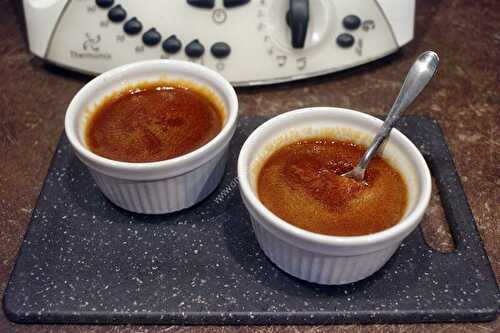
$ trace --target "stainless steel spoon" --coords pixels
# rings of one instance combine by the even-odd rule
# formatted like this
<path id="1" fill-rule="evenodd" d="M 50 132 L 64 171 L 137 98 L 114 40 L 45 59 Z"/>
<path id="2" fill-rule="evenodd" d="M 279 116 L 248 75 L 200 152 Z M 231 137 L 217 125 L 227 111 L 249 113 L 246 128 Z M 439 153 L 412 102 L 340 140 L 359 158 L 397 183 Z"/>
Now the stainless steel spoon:
<path id="1" fill-rule="evenodd" d="M 380 146 L 389 134 L 400 116 L 419 94 L 428 83 L 436 71 L 439 61 L 438 55 L 432 51 L 426 51 L 419 56 L 410 69 L 399 93 L 381 128 L 366 151 L 357 164 L 352 170 L 341 175 L 360 181 L 364 180 L 366 168 L 371 160 L 376 154 Z"/>

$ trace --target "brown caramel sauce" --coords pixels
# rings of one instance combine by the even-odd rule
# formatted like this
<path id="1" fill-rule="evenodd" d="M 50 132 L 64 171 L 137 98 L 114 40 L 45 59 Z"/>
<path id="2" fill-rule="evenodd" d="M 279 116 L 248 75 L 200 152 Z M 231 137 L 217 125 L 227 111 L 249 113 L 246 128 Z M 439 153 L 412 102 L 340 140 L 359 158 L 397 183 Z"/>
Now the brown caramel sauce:
<path id="1" fill-rule="evenodd" d="M 352 169 L 365 151 L 366 147 L 343 141 L 337 141 L 327 138 L 313 138 L 292 143 L 282 147 L 270 155 L 261 168 L 257 180 L 257 191 L 259 199 L 270 210 L 285 221 L 305 230 L 327 235 L 346 236 L 366 235 L 384 230 L 396 224 L 402 217 L 406 208 L 408 197 L 406 185 L 401 175 L 381 157 L 377 156 L 371 161 L 366 173 L 365 182 L 362 183 L 340 175 Z"/>
<path id="2" fill-rule="evenodd" d="M 104 99 L 89 116 L 85 129 L 85 141 L 90 150 L 96 154 L 113 160 L 127 162 L 152 162 L 165 160 L 180 156 L 193 151 L 207 143 L 217 135 L 222 129 L 224 121 L 224 107 L 218 97 L 206 88 L 187 81 L 157 81 L 155 82 L 146 82 L 128 87 Z"/>

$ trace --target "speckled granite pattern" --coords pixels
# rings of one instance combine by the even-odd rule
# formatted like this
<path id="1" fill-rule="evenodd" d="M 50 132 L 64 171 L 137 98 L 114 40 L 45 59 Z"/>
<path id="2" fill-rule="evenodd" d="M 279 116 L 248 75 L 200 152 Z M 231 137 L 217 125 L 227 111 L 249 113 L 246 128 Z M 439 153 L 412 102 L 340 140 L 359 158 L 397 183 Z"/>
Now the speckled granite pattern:
<path id="1" fill-rule="evenodd" d="M 400 52 L 379 61 L 347 71 L 309 80 L 275 86 L 239 89 L 240 110 L 243 115 L 258 114 L 271 116 L 303 106 L 340 106 L 359 110 L 376 115 L 382 115 L 398 92 L 402 78 L 416 55 L 427 49 L 435 49 L 441 57 L 440 67 L 436 77 L 407 113 L 427 115 L 437 119 L 445 134 L 487 252 L 498 280 L 500 276 L 500 205 L 500 168 L 499 139 L 500 131 L 500 0 L 417 0 L 415 39 Z M 4 290 L 23 237 L 62 129 L 65 109 L 72 97 L 89 78 L 43 65 L 28 53 L 23 19 L 19 0 L 0 0 L 0 167 L 0 290 Z M 0 311 L 0 332 L 88 332 L 92 333 L 111 332 L 256 332 L 263 333 L 286 332 L 300 333 L 333 332 L 480 332 L 500 332 L 500 320 L 488 323 L 472 324 L 363 325 L 319 326 L 248 326 L 226 327 L 142 326 L 119 326 L 17 325 L 9 322 Z M 434 196 L 424 224 L 431 225 L 443 218 L 438 198 Z M 427 235 L 431 243 L 440 244 L 439 237 L 446 228 L 439 227 Z"/>
<path id="2" fill-rule="evenodd" d="M 444 254 L 431 250 L 425 243 L 418 230 L 408 238 L 387 265 L 373 276 L 363 281 L 345 286 L 318 286 L 290 277 L 272 264 L 261 251 L 254 236 L 248 215 L 238 193 L 236 173 L 236 162 L 241 145 L 254 128 L 266 119 L 261 117 L 240 117 L 238 129 L 231 143 L 228 165 L 222 184 L 206 200 L 192 208 L 175 214 L 155 216 L 133 214 L 117 208 L 104 198 L 86 169 L 75 157 L 65 137 L 61 140 L 48 176 L 33 214 L 33 218 L 5 295 L 5 308 L 10 318 L 18 322 L 218 324 L 300 324 L 493 320 L 496 315 L 496 283 L 476 230 L 475 225 L 444 140 L 437 125 L 427 118 L 412 117 L 399 121 L 404 131 L 423 153 L 432 169 L 456 243 L 456 252 Z"/>

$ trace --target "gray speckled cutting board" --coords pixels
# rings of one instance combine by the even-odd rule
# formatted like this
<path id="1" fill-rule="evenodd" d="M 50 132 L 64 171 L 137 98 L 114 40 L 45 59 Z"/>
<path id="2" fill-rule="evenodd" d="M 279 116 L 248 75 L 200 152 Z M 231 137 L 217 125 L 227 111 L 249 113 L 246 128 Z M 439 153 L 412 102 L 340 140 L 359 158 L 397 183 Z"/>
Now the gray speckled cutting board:
<path id="1" fill-rule="evenodd" d="M 268 260 L 259 248 L 237 189 L 236 160 L 241 145 L 250 132 L 265 118 L 242 118 L 231 147 L 231 155 L 223 182 L 213 194 L 195 207 L 175 214 L 156 216 L 137 215 L 118 208 L 105 199 L 96 187 L 85 167 L 75 157 L 66 138 L 62 137 L 41 193 L 4 297 L 4 309 L 11 320 L 23 323 L 146 323 L 185 324 L 287 324 L 424 322 L 493 320 L 496 316 L 498 289 L 441 131 L 434 121 L 419 117 L 405 117 L 398 126 L 415 142 L 429 162 L 439 188 L 442 202 L 457 246 L 456 251 L 446 254 L 437 252 L 428 247 L 418 229 L 408 238 L 390 261 L 378 272 L 365 280 L 345 286 L 320 286 L 298 280 L 281 271 Z"/>

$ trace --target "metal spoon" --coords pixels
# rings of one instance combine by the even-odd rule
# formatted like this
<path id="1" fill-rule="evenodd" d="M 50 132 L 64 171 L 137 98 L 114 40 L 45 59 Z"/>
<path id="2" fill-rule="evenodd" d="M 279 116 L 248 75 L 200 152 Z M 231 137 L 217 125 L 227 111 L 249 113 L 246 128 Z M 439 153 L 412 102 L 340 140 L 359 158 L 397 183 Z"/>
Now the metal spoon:
<path id="1" fill-rule="evenodd" d="M 426 51 L 419 56 L 410 69 L 407 75 L 400 91 L 380 130 L 377 134 L 368 148 L 355 167 L 350 171 L 341 175 L 360 181 L 364 180 L 366 168 L 371 160 L 376 154 L 380 146 L 389 134 L 400 116 L 419 94 L 428 83 L 436 71 L 439 61 L 438 55 L 432 51 Z"/>

